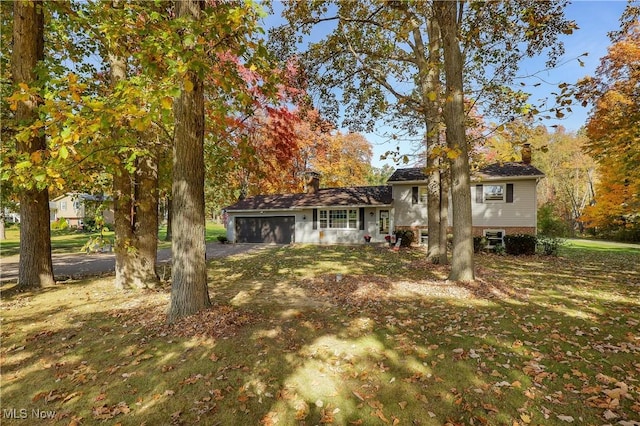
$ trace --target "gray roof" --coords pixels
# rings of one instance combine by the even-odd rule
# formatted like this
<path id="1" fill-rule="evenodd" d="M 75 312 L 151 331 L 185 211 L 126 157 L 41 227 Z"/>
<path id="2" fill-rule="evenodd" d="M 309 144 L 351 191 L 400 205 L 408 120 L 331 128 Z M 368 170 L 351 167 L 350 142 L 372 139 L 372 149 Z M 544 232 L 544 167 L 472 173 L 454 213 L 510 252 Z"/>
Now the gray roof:
<path id="1" fill-rule="evenodd" d="M 544 173 L 531 164 L 519 162 L 506 162 L 502 163 L 496 163 L 483 167 L 472 173 L 471 179 L 476 181 L 486 179 L 506 178 L 543 177 Z M 399 182 L 422 181 L 427 179 L 423 166 L 422 167 L 406 168 L 397 169 L 388 180 L 387 182 Z"/>
<path id="2" fill-rule="evenodd" d="M 533 165 L 521 162 L 505 162 L 503 163 L 494 163 L 479 169 L 474 174 L 481 178 L 520 177 L 543 177 L 545 174 Z"/>
<path id="3" fill-rule="evenodd" d="M 240 200 L 234 204 L 226 208 L 227 211 L 256 210 L 271 210 L 294 209 L 329 206 L 378 206 L 391 204 L 392 200 L 392 192 L 390 186 L 368 186 L 364 187 L 328 188 L 319 189 L 317 193 L 278 194 L 270 195 L 257 195 Z"/>

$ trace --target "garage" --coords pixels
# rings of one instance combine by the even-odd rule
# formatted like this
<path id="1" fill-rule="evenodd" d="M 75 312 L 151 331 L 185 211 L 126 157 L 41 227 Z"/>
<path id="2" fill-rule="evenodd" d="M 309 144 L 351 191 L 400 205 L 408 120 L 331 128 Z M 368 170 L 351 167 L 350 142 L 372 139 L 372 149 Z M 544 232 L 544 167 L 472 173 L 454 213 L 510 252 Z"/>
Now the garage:
<path id="1" fill-rule="evenodd" d="M 294 242 L 295 228 L 295 216 L 274 216 L 264 217 L 260 217 L 236 217 L 235 222 L 236 242 L 241 243 L 259 243 L 288 244 Z"/>

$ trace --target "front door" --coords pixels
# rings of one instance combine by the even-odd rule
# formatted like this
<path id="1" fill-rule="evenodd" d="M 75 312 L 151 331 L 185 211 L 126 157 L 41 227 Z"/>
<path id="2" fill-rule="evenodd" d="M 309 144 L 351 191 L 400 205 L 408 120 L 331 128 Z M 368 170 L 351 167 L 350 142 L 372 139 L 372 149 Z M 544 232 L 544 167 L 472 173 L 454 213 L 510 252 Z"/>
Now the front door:
<path id="1" fill-rule="evenodd" d="M 384 235 L 390 234 L 389 233 L 390 218 L 390 214 L 389 210 L 385 209 L 386 210 L 379 210 L 378 213 L 378 230 L 379 234 Z"/>

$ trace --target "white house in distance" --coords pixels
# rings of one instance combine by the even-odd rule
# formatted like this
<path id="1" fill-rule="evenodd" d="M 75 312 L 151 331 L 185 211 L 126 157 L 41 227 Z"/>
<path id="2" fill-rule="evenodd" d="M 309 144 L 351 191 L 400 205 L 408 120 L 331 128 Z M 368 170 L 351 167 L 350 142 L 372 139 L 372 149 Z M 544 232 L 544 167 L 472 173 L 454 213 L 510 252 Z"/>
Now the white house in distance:
<path id="1" fill-rule="evenodd" d="M 110 199 L 102 195 L 94 195 L 83 193 L 67 193 L 57 197 L 50 201 L 50 214 L 52 222 L 61 219 L 65 219 L 68 223 L 70 227 L 83 227 L 85 218 L 88 213 L 88 206 L 91 202 L 96 205 L 107 202 L 110 204 L 102 212 L 104 218 L 106 223 L 114 223 L 114 216 Z"/>
<path id="2" fill-rule="evenodd" d="M 426 176 L 421 168 L 402 168 L 396 170 L 384 186 L 347 187 L 343 188 L 319 188 L 319 176 L 313 175 L 307 193 L 271 195 L 258 195 L 241 200 L 225 209 L 227 214 L 227 237 L 232 243 L 276 243 L 357 244 L 365 242 L 365 235 L 371 236 L 371 242 L 385 242 L 385 237 L 395 230 L 412 230 L 418 243 L 425 242 L 428 237 L 426 191 Z M 535 235 L 537 231 L 537 204 L 536 191 L 537 183 L 545 175 L 530 163 L 530 151 L 525 149 L 522 162 L 496 163 L 483 168 L 472 175 L 472 219 L 474 236 L 487 236 L 491 245 L 501 242 L 504 235 L 522 233 Z"/>

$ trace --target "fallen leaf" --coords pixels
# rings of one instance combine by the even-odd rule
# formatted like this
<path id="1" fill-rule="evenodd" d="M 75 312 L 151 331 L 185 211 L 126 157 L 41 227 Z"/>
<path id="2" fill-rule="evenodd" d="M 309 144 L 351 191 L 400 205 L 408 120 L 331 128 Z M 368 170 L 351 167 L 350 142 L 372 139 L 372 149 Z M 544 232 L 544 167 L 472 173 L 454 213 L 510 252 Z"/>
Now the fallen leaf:
<path id="1" fill-rule="evenodd" d="M 560 420 L 565 422 L 569 422 L 570 423 L 574 421 L 574 419 L 572 416 L 562 415 L 557 415 L 556 417 Z"/>

